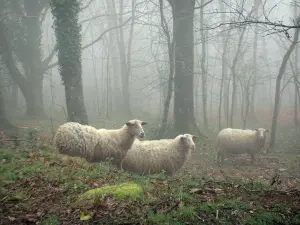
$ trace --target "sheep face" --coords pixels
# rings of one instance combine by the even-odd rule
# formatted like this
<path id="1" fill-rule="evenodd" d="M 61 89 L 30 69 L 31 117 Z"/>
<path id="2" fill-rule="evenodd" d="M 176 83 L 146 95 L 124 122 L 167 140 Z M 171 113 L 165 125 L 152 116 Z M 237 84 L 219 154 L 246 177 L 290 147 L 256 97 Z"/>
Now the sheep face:
<path id="1" fill-rule="evenodd" d="M 194 140 L 195 142 L 197 137 L 193 135 L 189 134 L 183 134 L 180 138 L 183 143 L 188 149 L 192 149 L 192 151 L 195 151 L 195 145 Z"/>
<path id="2" fill-rule="evenodd" d="M 256 130 L 257 140 L 262 143 L 263 143 L 265 142 L 267 137 L 267 132 L 268 134 L 269 130 L 262 128 L 256 128 L 258 129 L 254 129 Z"/>
<path id="3" fill-rule="evenodd" d="M 136 120 L 130 120 L 126 123 L 127 129 L 128 127 L 128 131 L 131 135 L 136 136 L 142 138 L 144 138 L 145 134 L 145 133 L 142 126 L 147 124 L 148 123 L 140 120 L 134 119 Z"/>

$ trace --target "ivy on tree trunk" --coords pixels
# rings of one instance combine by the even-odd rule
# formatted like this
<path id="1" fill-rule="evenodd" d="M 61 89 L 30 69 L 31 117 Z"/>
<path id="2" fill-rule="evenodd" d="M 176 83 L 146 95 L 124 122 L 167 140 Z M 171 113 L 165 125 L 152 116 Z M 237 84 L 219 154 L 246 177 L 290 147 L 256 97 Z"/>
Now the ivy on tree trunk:
<path id="1" fill-rule="evenodd" d="M 88 120 L 84 102 L 82 82 L 81 46 L 81 27 L 78 21 L 78 17 L 80 10 L 80 4 L 78 0 L 51 0 L 50 4 L 51 6 L 51 11 L 54 18 L 54 25 L 58 50 L 58 61 L 60 74 L 65 88 L 65 92 L 68 115 L 68 120 L 81 123 L 82 124 L 87 124 Z"/>

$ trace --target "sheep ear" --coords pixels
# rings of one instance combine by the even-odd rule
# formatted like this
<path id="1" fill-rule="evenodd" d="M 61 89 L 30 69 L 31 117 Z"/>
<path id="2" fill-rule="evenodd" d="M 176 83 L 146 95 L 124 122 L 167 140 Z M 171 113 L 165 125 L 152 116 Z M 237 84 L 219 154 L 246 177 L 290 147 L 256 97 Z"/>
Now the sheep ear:
<path id="1" fill-rule="evenodd" d="M 149 124 L 147 122 L 143 121 L 142 120 L 141 124 L 144 125 Z"/>
<path id="2" fill-rule="evenodd" d="M 199 138 L 198 137 L 194 135 L 192 135 L 192 140 L 195 141 Z"/>
<path id="3" fill-rule="evenodd" d="M 256 131 L 258 131 L 258 128 L 255 128 Z"/>
<path id="4" fill-rule="evenodd" d="M 128 126 L 132 126 L 133 124 L 131 122 L 127 122 L 126 125 Z"/>
<path id="5" fill-rule="evenodd" d="M 267 130 L 266 128 L 265 132 L 269 132 L 268 128 Z"/>

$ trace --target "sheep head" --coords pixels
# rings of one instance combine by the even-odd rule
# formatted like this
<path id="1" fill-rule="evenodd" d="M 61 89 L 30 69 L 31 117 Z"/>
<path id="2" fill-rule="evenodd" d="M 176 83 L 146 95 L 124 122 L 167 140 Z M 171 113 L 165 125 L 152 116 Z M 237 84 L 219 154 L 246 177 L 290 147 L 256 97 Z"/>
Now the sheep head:
<path id="1" fill-rule="evenodd" d="M 198 138 L 196 136 L 189 134 L 185 134 L 181 135 L 180 139 L 184 145 L 193 150 L 194 152 L 195 150 L 195 145 L 194 141 Z"/>
<path id="2" fill-rule="evenodd" d="M 130 120 L 126 123 L 125 123 L 127 127 L 128 132 L 132 135 L 135 136 L 142 138 L 144 138 L 145 134 L 145 133 L 142 126 L 147 124 L 147 122 L 136 119 L 132 120 Z"/>
<path id="3" fill-rule="evenodd" d="M 257 133 L 256 132 L 257 136 L 257 140 L 261 141 L 265 141 L 267 136 L 267 133 L 270 131 L 267 129 L 261 128 L 257 128 L 255 129 Z"/>

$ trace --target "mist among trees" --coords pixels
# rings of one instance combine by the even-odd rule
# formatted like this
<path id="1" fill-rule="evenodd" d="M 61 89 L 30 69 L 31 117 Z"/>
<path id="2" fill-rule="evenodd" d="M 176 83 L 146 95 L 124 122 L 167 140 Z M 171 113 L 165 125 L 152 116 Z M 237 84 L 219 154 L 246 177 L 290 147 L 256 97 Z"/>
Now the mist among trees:
<path id="1" fill-rule="evenodd" d="M 117 128 L 131 119 L 140 119 L 148 122 L 150 126 L 145 129 L 145 139 L 173 138 L 180 134 L 189 133 L 198 136 L 197 148 L 201 156 L 199 160 L 215 151 L 216 134 L 224 128 L 249 129 L 264 128 L 269 130 L 267 152 L 271 154 L 293 152 L 298 155 L 300 151 L 300 66 L 299 62 L 300 2 L 292 0 L 273 1 L 265 0 L 130 0 L 1 0 L 0 6 L 0 127 L 11 145 L 14 138 L 22 139 L 22 127 L 47 123 L 48 135 L 53 137 L 56 128 L 67 121 L 71 121 L 99 128 Z"/>

